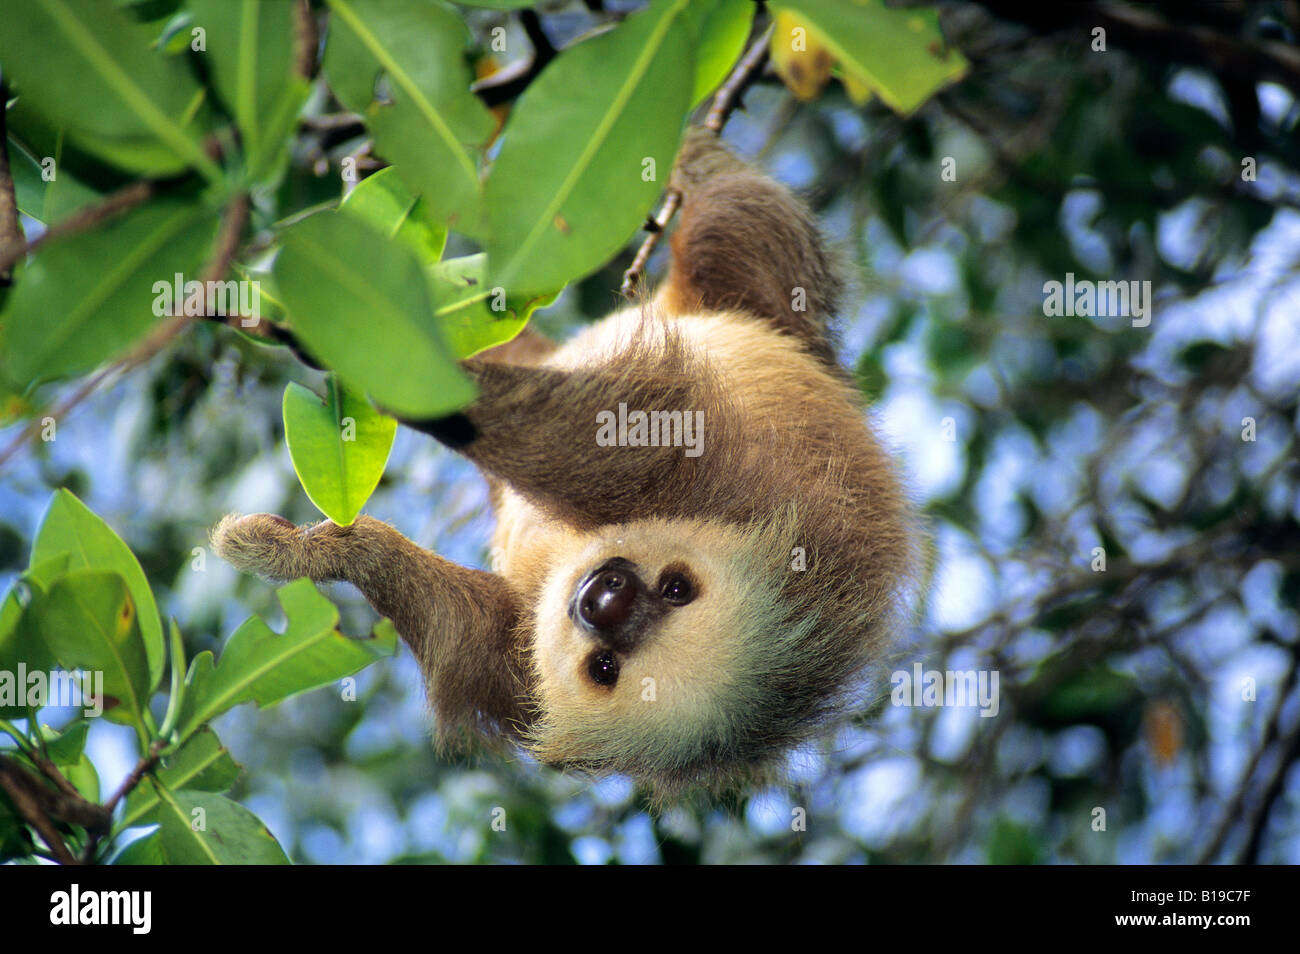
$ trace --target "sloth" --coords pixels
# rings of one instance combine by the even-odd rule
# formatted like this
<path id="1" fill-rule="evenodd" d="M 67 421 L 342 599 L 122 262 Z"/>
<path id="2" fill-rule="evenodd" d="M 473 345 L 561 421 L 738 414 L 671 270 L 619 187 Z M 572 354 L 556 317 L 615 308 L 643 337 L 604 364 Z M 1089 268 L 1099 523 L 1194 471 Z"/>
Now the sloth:
<path id="1" fill-rule="evenodd" d="M 347 581 L 392 622 L 421 665 L 439 743 L 453 748 L 478 741 L 523 751 L 545 764 L 592 774 L 626 773 L 658 798 L 776 781 L 790 751 L 823 735 L 857 703 L 905 615 L 915 559 L 914 521 L 897 466 L 871 427 L 861 394 L 835 359 L 828 324 L 842 292 L 841 273 L 808 208 L 784 187 L 733 157 L 710 131 L 691 130 L 679 154 L 670 183 L 683 197 L 667 277 L 660 289 L 557 345 L 530 331 L 460 364 L 477 385 L 478 398 L 462 412 L 433 420 L 405 421 L 473 461 L 487 480 L 496 520 L 490 572 L 457 565 L 415 544 L 387 524 L 364 515 L 345 528 L 328 521 L 301 527 L 273 514 L 229 515 L 213 531 L 214 550 L 237 568 L 275 580 Z"/>

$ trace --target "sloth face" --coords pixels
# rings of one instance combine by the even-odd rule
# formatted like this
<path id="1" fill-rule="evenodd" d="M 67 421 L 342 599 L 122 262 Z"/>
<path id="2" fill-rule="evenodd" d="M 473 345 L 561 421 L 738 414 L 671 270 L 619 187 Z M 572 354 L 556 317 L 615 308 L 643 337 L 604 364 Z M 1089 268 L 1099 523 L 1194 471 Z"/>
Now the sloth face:
<path id="1" fill-rule="evenodd" d="M 701 741 L 725 737 L 737 716 L 738 683 L 742 682 L 745 589 L 732 561 L 739 549 L 735 531 L 691 522 L 647 521 L 606 530 L 550 573 L 538 610 L 534 659 L 542 712 L 535 749 L 545 761 L 577 763 L 616 769 L 641 762 L 653 752 L 669 760 L 702 751 Z"/>
<path id="2" fill-rule="evenodd" d="M 591 639 L 592 645 L 585 671 L 593 684 L 610 689 L 617 684 L 621 671 L 620 659 L 633 655 L 645 638 L 657 628 L 664 616 L 694 601 L 699 591 L 686 564 L 670 564 L 661 571 L 652 585 L 647 586 L 638 567 L 622 556 L 608 559 L 591 571 L 578 585 L 568 607 L 569 618 Z"/>

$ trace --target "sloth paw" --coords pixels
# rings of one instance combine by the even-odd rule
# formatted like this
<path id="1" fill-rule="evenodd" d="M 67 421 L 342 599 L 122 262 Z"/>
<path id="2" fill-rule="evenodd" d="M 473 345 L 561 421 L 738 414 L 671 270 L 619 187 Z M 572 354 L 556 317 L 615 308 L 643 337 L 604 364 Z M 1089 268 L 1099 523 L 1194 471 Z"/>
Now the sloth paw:
<path id="1" fill-rule="evenodd" d="M 287 580 L 309 575 L 304 545 L 303 530 L 279 515 L 261 513 L 249 515 L 231 514 L 222 519 L 210 535 L 215 553 L 239 570 L 277 580 Z"/>

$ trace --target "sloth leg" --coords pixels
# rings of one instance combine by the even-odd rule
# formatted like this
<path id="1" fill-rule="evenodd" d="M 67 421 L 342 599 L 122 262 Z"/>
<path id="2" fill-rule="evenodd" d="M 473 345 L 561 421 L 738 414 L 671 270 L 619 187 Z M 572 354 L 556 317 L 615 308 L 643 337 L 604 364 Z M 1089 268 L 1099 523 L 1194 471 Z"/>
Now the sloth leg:
<path id="1" fill-rule="evenodd" d="M 841 272 L 807 206 L 782 185 L 734 158 L 712 133 L 699 129 L 689 132 L 678 156 L 671 183 L 683 196 L 680 220 L 671 239 L 672 265 L 656 301 L 670 313 L 684 314 L 702 310 L 740 310 L 773 324 L 778 330 L 801 339 L 813 355 L 836 366 L 825 323 L 835 313 L 842 288 Z"/>
<path id="2" fill-rule="evenodd" d="M 464 568 L 422 548 L 385 523 L 363 515 L 346 528 L 327 521 L 299 528 L 281 517 L 268 514 L 227 515 L 212 533 L 216 553 L 240 570 L 279 580 L 307 577 L 319 582 L 344 581 L 355 584 L 379 614 L 390 618 L 415 655 L 426 675 L 430 699 L 439 713 L 440 734 L 459 728 L 488 729 L 508 733 L 523 720 L 521 701 L 526 673 L 517 647 L 518 599 L 504 579 L 492 573 Z"/>

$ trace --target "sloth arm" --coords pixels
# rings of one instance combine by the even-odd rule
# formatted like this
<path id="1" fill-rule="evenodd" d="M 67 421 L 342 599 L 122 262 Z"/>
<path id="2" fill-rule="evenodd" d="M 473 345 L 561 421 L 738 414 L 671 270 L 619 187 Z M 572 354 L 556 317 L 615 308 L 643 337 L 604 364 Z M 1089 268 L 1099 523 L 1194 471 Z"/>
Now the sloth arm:
<path id="1" fill-rule="evenodd" d="M 524 665 L 519 653 L 520 600 L 504 578 L 491 573 L 462 567 L 416 545 L 386 523 L 364 515 L 345 528 L 328 521 L 301 527 L 270 513 L 225 517 L 212 534 L 215 551 L 238 569 L 281 581 L 306 577 L 318 582 L 346 581 L 356 586 L 379 614 L 390 618 L 412 650 L 428 680 L 428 694 L 439 714 L 439 734 L 451 738 L 460 728 L 508 735 L 526 719 L 520 701 L 525 694 Z"/>
<path id="2" fill-rule="evenodd" d="M 656 295 L 656 305 L 675 315 L 707 311 L 740 311 L 800 341 L 809 352 L 831 368 L 837 368 L 826 325 L 837 310 L 843 287 L 842 266 L 822 236 L 816 220 L 805 203 L 784 186 L 733 156 L 713 133 L 700 129 L 688 131 L 675 163 L 670 185 L 682 194 L 681 216 L 670 240 L 672 257 L 667 279 Z"/>

